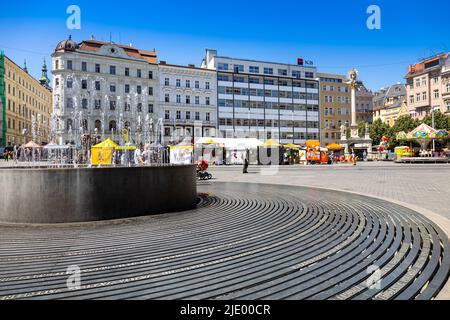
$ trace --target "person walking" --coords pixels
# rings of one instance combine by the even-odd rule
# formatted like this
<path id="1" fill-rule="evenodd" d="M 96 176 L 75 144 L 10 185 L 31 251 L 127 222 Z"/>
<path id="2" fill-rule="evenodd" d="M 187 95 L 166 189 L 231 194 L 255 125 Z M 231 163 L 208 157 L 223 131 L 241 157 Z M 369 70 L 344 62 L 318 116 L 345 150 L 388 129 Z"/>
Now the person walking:
<path id="1" fill-rule="evenodd" d="M 249 160 L 249 151 L 250 150 L 246 149 L 244 160 L 243 174 L 249 173 L 248 172 Z"/>

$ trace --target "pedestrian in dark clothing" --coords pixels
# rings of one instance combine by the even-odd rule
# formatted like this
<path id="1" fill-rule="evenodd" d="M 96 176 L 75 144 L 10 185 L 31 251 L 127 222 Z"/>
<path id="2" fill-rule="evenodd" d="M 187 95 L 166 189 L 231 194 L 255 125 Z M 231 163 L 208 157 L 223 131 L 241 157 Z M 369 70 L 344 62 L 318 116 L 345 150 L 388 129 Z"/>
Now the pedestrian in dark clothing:
<path id="1" fill-rule="evenodd" d="M 247 149 L 245 153 L 244 161 L 244 165 L 243 172 L 244 174 L 248 173 L 249 159 L 249 150 Z"/>

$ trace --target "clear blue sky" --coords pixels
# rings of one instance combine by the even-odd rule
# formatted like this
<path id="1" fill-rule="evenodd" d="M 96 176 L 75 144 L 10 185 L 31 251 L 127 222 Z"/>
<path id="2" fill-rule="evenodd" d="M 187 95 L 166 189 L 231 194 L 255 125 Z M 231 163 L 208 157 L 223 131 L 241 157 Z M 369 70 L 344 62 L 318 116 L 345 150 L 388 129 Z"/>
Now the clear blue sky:
<path id="1" fill-rule="evenodd" d="M 450 21 L 447 16 L 450 11 L 450 0 L 411 1 L 403 0 L 342 0 L 302 1 L 298 0 L 258 1 L 233 0 L 223 1 L 119 1 L 75 1 L 53 1 L 12 1 L 0 11 L 0 48 L 21 66 L 26 58 L 31 75 L 38 77 L 44 56 L 49 60 L 54 47 L 71 33 L 76 41 L 89 38 L 93 34 L 99 40 L 108 41 L 111 33 L 114 42 L 130 43 L 141 49 L 156 49 L 160 60 L 178 64 L 200 63 L 206 48 L 217 49 L 221 55 L 290 63 L 295 63 L 297 57 L 313 60 L 320 72 L 344 73 L 353 66 L 359 68 L 360 76 L 369 88 L 376 90 L 383 86 L 402 81 L 409 63 L 414 63 L 420 58 L 442 51 L 450 51 Z M 66 27 L 66 8 L 72 3 L 81 7 L 82 30 L 69 31 Z M 369 30 L 366 26 L 366 8 L 372 4 L 380 5 L 382 26 L 381 30 Z"/>

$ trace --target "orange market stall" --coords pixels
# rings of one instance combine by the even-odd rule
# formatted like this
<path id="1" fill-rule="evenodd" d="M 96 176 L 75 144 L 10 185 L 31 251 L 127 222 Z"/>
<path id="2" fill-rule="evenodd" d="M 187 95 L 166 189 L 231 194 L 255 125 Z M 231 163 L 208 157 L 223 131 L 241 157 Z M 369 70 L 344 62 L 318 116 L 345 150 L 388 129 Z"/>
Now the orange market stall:
<path id="1" fill-rule="evenodd" d="M 330 160 L 333 162 L 339 162 L 341 157 L 344 153 L 344 150 L 345 148 L 339 144 L 335 143 L 330 143 L 332 144 L 328 144 L 326 147 L 329 151 Z"/>
<path id="2" fill-rule="evenodd" d="M 320 145 L 320 141 L 316 140 L 307 140 L 306 142 L 307 154 L 307 163 L 310 164 L 327 164 L 331 163 L 329 162 L 328 149 L 326 148 L 322 148 Z"/>

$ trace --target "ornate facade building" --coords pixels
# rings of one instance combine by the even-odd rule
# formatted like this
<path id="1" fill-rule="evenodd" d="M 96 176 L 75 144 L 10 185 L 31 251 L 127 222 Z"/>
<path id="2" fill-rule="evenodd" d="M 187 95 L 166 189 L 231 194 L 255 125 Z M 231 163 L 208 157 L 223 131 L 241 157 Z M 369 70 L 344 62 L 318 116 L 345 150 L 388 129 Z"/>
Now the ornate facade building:
<path id="1" fill-rule="evenodd" d="M 160 98 L 160 117 L 163 118 L 164 126 L 164 141 L 169 142 L 176 142 L 179 138 L 187 136 L 195 137 L 208 136 L 216 136 L 217 116 L 217 83 L 216 72 L 213 70 L 198 68 L 193 65 L 183 66 L 167 64 L 164 60 L 159 62 Z"/>
<path id="2" fill-rule="evenodd" d="M 373 98 L 373 103 L 374 107 L 373 114 L 373 120 L 381 119 L 381 121 L 391 126 L 395 125 L 394 124 L 399 116 L 408 114 L 406 104 L 406 88 L 404 84 L 398 83 L 387 88 L 381 88 L 380 91 L 376 92 Z"/>
<path id="3" fill-rule="evenodd" d="M 52 94 L 47 75 L 47 67 L 44 60 L 41 79 L 37 80 L 29 74 L 25 64 L 23 68 L 19 66 L 1 52 L 0 57 L 0 133 L 0 146 L 7 146 L 20 145 L 26 143 L 33 138 L 37 144 L 45 144 L 48 142 L 50 118 L 52 111 Z"/>
<path id="4" fill-rule="evenodd" d="M 444 53 L 422 60 L 414 65 L 410 65 L 408 73 L 405 78 L 407 82 L 406 88 L 407 92 L 407 106 L 412 117 L 422 119 L 433 110 L 439 110 L 443 113 L 450 115 L 450 53 Z"/>
<path id="5" fill-rule="evenodd" d="M 91 40 L 87 40 L 77 43 L 70 38 L 59 43 L 52 56 L 53 72 L 54 109 L 57 120 L 57 135 L 62 143 L 73 142 L 75 136 L 94 133 L 117 140 L 124 128 L 128 129 L 131 137 L 141 129 L 146 118 L 156 123 L 159 116 L 158 112 L 159 90 L 158 68 L 156 51 L 141 50 L 130 46 Z"/>

